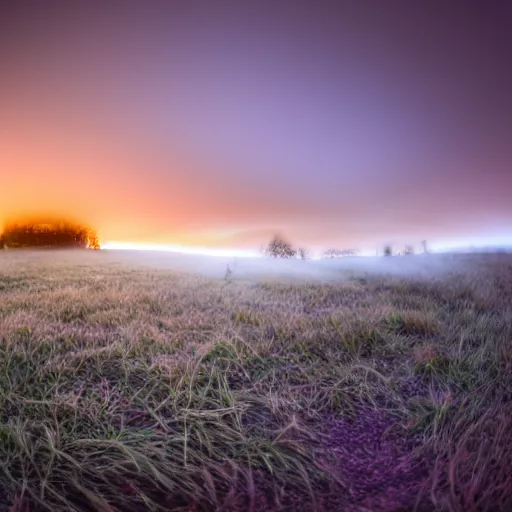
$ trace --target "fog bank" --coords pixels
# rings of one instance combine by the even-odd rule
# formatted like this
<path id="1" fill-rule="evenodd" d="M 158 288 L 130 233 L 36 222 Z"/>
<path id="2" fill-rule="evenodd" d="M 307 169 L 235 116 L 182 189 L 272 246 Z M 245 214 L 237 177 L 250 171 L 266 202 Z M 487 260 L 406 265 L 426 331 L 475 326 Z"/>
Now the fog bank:
<path id="1" fill-rule="evenodd" d="M 295 260 L 277 259 L 265 257 L 249 258 L 184 254 L 154 251 L 102 251 L 110 257 L 120 261 L 138 266 L 173 270 L 198 274 L 212 278 L 228 278 L 235 280 L 294 279 L 329 281 L 370 274 L 385 274 L 422 277 L 427 277 L 457 270 L 467 263 L 467 256 L 457 255 L 426 254 L 407 256 L 377 257 L 350 257 L 320 260 Z"/>
<path id="2" fill-rule="evenodd" d="M 390 275 L 426 279 L 438 277 L 448 273 L 467 274 L 476 271 L 482 258 L 487 262 L 502 257 L 498 254 L 423 254 L 407 256 L 377 257 L 363 257 L 359 256 L 321 260 L 289 260 L 264 257 L 234 257 L 176 253 L 163 251 L 113 250 L 31 250 L 20 249 L 14 250 L 0 251 L 0 260 L 2 272 L 6 273 L 20 265 L 38 267 L 42 264 L 51 267 L 55 265 L 96 265 L 100 268 L 106 265 L 125 265 L 142 271 L 150 269 L 166 270 L 218 279 L 228 278 L 235 281 L 292 280 L 329 282 L 370 275 Z"/>

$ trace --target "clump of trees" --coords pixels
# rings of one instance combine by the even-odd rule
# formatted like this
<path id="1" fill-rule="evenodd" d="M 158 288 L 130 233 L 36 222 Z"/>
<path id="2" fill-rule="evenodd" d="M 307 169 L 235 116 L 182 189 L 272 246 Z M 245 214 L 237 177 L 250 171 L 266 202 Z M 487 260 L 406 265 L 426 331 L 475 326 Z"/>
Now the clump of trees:
<path id="1" fill-rule="evenodd" d="M 309 259 L 310 255 L 306 248 L 300 247 L 296 249 L 287 241 L 282 236 L 276 235 L 269 243 L 266 247 L 259 249 L 266 255 L 277 258 L 288 258 L 286 259 L 298 258 L 304 260 Z M 341 249 L 329 248 L 321 254 L 324 259 L 332 259 L 353 256 L 357 256 L 358 252 L 353 249 Z M 382 254 L 386 257 L 390 257 L 394 255 L 415 255 L 415 250 L 413 245 L 406 245 L 403 250 L 393 250 L 391 243 L 384 246 Z M 422 241 L 423 252 L 427 252 L 426 241 Z M 376 251 L 378 256 L 380 251 Z"/>
<path id="2" fill-rule="evenodd" d="M 413 255 L 415 254 L 415 250 L 413 245 L 406 245 L 403 250 L 396 250 L 394 254 L 399 256 L 402 255 Z M 386 245 L 383 252 L 384 256 L 392 256 L 393 254 L 393 250 L 391 245 Z"/>
<path id="3" fill-rule="evenodd" d="M 310 258 L 310 253 L 306 248 L 300 247 L 296 249 L 280 235 L 275 235 L 266 247 L 261 249 L 264 254 L 276 258 L 280 258 L 291 259 L 296 258 L 306 260 Z M 323 258 L 337 258 L 357 255 L 356 251 L 352 249 L 346 249 L 342 250 L 336 249 L 329 249 L 323 253 Z"/>
<path id="4" fill-rule="evenodd" d="M 2 234 L 0 236 L 0 248 L 83 248 L 100 249 L 100 244 L 99 239 L 96 232 L 92 229 L 81 224 L 59 219 L 32 219 L 28 220 L 9 222 L 5 224 Z"/>
<path id="5" fill-rule="evenodd" d="M 283 258 L 287 259 L 296 258 L 298 253 L 297 252 L 290 243 L 285 240 L 280 236 L 276 235 L 269 243 L 263 252 L 267 255 L 276 258 Z"/>

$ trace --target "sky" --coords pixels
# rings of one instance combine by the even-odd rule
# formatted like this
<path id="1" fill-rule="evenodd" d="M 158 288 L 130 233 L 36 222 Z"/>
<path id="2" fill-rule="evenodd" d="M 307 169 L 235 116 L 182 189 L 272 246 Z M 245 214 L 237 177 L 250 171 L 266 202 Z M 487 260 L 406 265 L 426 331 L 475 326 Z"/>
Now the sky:
<path id="1" fill-rule="evenodd" d="M 282 234 L 295 244 L 315 248 L 374 248 L 386 243 L 417 244 L 424 239 L 436 245 L 491 239 L 512 242 L 512 8 L 504 1 L 321 1 L 187 1 L 61 2 L 49 0 L 0 3 L 0 220 L 25 213 L 48 212 L 76 217 L 96 227 L 102 241 L 244 249 L 262 247 L 274 233 Z"/>

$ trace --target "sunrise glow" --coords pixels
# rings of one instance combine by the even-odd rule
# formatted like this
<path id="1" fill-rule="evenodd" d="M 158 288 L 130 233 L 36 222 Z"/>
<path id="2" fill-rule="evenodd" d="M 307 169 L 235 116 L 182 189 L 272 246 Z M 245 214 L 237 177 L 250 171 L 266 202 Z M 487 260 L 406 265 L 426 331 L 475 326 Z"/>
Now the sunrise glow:
<path id="1" fill-rule="evenodd" d="M 261 253 L 254 251 L 231 249 L 222 249 L 194 247 L 181 246 L 177 245 L 153 244 L 118 242 L 106 242 L 101 245 L 102 250 L 118 250 L 141 251 L 152 251 L 169 252 L 185 254 L 190 254 L 214 256 L 245 258 L 250 257 L 261 257 Z"/>
<path id="2" fill-rule="evenodd" d="M 141 5 L 118 12 L 110 4 L 98 10 L 92 1 L 80 9 L 35 8 L 30 16 L 16 2 L 0 15 L 0 56 L 0 92 L 0 222 L 19 211 L 53 211 L 81 219 L 96 229 L 105 247 L 128 247 L 118 241 L 138 241 L 132 248 L 155 247 L 189 253 L 253 255 L 276 232 L 283 233 L 295 247 L 306 247 L 312 252 L 328 247 L 366 249 L 373 255 L 387 243 L 419 245 L 425 239 L 433 246 L 443 239 L 471 240 L 487 231 L 512 222 L 510 157 L 510 93 L 512 82 L 506 43 L 510 30 L 498 19 L 481 25 L 481 18 L 464 9 L 456 16 L 440 16 L 426 5 L 412 5 L 396 10 L 352 2 L 314 10 L 313 18 L 300 8 L 278 8 L 273 1 L 228 10 L 208 2 L 200 9 L 165 1 L 160 12 Z"/>
<path id="3" fill-rule="evenodd" d="M 14 512 L 148 512 L 156 510 L 285 511 L 512 511 L 512 3 L 501 0 L 351 0 L 184 0 L 130 1 L 0 0 L 0 452 L 0 510 Z"/>

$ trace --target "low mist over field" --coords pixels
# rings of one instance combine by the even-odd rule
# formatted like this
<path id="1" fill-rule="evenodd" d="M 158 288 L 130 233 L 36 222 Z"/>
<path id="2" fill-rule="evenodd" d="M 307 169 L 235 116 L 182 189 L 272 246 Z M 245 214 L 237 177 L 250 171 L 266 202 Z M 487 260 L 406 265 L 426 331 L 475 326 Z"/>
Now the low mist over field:
<path id="1" fill-rule="evenodd" d="M 355 276 L 363 277 L 367 275 L 386 275 L 418 278 L 441 277 L 446 274 L 466 271 L 471 268 L 471 262 L 479 258 L 479 254 L 421 254 L 413 256 L 379 257 L 366 257 L 356 256 L 340 258 L 311 260 L 283 259 L 262 256 L 258 257 L 216 256 L 197 254 L 182 254 L 168 251 L 106 250 L 90 254 L 74 251 L 47 251 L 25 250 L 20 253 L 10 251 L 4 257 L 4 261 L 9 261 L 14 265 L 23 262 L 37 265 L 41 262 L 51 262 L 55 260 L 66 262 L 86 261 L 90 264 L 125 264 L 137 268 L 170 270 L 199 275 L 217 279 L 245 280 L 286 279 L 305 281 L 332 281 L 345 280 Z"/>
<path id="2" fill-rule="evenodd" d="M 155 251 L 126 251 L 112 252 L 108 251 L 108 257 L 118 261 L 123 261 L 131 264 L 162 269 L 169 269 L 195 273 L 214 278 L 225 278 L 227 273 L 230 278 L 235 280 L 277 278 L 287 279 L 292 278 L 304 281 L 313 280 L 327 281 L 348 279 L 353 276 L 363 276 L 367 274 L 385 274 L 423 278 L 441 276 L 446 273 L 464 269 L 471 255 L 437 255 L 431 254 L 392 258 L 376 257 L 352 257 L 301 261 L 297 260 L 276 259 L 267 257 L 232 257 L 180 254 Z"/>

